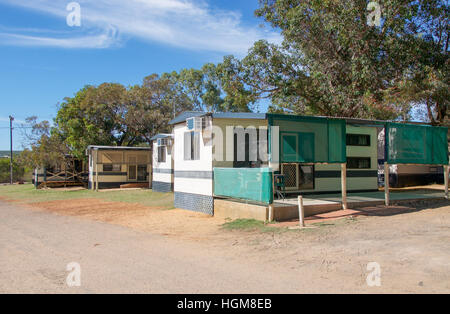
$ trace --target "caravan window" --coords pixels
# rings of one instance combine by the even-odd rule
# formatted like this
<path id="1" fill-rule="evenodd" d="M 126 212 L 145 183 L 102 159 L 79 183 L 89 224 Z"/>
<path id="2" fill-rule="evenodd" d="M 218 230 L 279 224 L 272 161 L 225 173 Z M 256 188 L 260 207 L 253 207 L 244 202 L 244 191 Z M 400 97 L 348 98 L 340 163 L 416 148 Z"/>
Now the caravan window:
<path id="1" fill-rule="evenodd" d="M 360 134 L 347 134 L 346 139 L 346 144 L 349 146 L 371 146 L 370 135 Z"/>
<path id="2" fill-rule="evenodd" d="M 121 172 L 121 165 L 119 164 L 103 164 L 103 172 Z"/>
<path id="3" fill-rule="evenodd" d="M 189 160 L 200 160 L 200 133 L 196 132 L 188 132 L 184 133 L 184 160 L 188 161 Z"/>
<path id="4" fill-rule="evenodd" d="M 158 149 L 158 163 L 165 163 L 166 161 L 166 146 L 159 146 Z"/>
<path id="5" fill-rule="evenodd" d="M 348 157 L 347 160 L 348 168 L 351 169 L 371 169 L 371 158 L 369 157 Z"/>

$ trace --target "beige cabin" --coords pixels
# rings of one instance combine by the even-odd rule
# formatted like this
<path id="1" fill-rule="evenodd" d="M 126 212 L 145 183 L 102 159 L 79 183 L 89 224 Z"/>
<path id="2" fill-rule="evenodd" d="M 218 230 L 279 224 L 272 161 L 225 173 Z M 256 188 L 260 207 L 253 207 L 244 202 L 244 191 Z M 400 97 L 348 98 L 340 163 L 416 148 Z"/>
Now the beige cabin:
<path id="1" fill-rule="evenodd" d="M 88 188 L 94 190 L 127 187 L 149 187 L 151 172 L 151 148 L 147 147 L 124 147 L 102 146 L 89 146 L 86 151 L 89 161 L 89 175 Z"/>

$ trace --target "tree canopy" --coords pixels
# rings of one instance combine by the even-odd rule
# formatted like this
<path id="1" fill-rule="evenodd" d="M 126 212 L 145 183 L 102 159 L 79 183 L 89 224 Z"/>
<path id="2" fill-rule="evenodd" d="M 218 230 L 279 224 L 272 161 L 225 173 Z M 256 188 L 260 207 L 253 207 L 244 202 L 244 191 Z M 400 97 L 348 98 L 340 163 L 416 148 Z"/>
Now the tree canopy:
<path id="1" fill-rule="evenodd" d="M 411 105 L 426 102 L 431 110 L 429 119 L 437 124 L 442 123 L 448 109 L 448 75 L 449 7 L 441 0 L 420 0 L 414 1 L 392 0 L 379 1 L 381 17 L 380 25 L 371 25 L 368 21 L 371 11 L 370 1 L 362 0 L 349 1 L 343 0 L 260 0 L 260 7 L 255 13 L 281 31 L 284 39 L 283 44 L 279 46 L 262 41 L 256 43 L 247 56 L 240 62 L 239 81 L 247 83 L 252 94 L 258 97 L 269 97 L 274 105 L 298 113 L 309 113 L 336 116 L 387 119 L 395 119 L 411 109 Z"/>
<path id="2" fill-rule="evenodd" d="M 32 125 L 32 131 L 27 136 L 30 149 L 25 150 L 23 159 L 27 164 L 36 166 L 52 164 L 66 154 L 81 159 L 85 157 L 85 151 L 88 145 L 139 146 L 149 145 L 151 137 L 159 133 L 170 133 L 169 121 L 182 112 L 189 110 L 199 110 L 208 112 L 225 111 L 250 111 L 249 102 L 240 97 L 233 98 L 226 95 L 226 90 L 232 90 L 235 86 L 227 85 L 223 68 L 212 64 L 206 64 L 201 70 L 191 69 L 185 69 L 179 72 L 165 73 L 161 75 L 153 74 L 144 78 L 142 84 L 126 87 L 118 83 L 104 83 L 97 86 L 86 85 L 72 97 L 66 97 L 63 102 L 58 105 L 58 111 L 52 125 L 49 121 L 38 122 L 36 117 L 29 118 L 27 123 Z"/>
<path id="3" fill-rule="evenodd" d="M 207 63 L 199 69 L 184 69 L 178 72 L 148 75 L 141 84 L 126 87 L 118 83 L 104 83 L 97 86 L 86 86 L 61 103 L 53 125 L 47 122 L 38 123 L 32 119 L 34 136 L 31 145 L 35 160 L 45 161 L 54 158 L 46 148 L 57 147 L 56 151 L 82 158 L 88 144 L 129 146 L 148 145 L 151 137 L 158 133 L 169 132 L 168 122 L 177 114 L 186 110 L 199 110 L 209 112 L 246 112 L 256 110 L 261 102 L 269 102 L 269 111 L 302 114 L 375 119 L 394 119 L 411 120 L 413 112 L 423 112 L 423 118 L 435 125 L 448 124 L 449 90 L 449 6 L 442 0 L 385 0 L 376 2 L 367 0 L 260 0 L 260 5 L 255 14 L 281 33 L 284 41 L 279 45 L 262 40 L 256 42 L 245 57 L 225 56 L 220 64 Z M 379 13 L 381 20 L 372 20 L 373 15 Z"/>

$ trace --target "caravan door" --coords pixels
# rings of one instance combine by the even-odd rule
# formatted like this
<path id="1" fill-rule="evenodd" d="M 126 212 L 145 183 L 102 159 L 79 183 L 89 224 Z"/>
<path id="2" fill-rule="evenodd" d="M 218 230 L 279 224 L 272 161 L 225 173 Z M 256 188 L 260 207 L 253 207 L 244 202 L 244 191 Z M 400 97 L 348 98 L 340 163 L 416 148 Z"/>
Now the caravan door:
<path id="1" fill-rule="evenodd" d="M 137 168 L 138 170 L 137 163 L 137 157 L 135 156 L 128 156 L 128 180 L 129 182 L 133 182 L 137 181 Z"/>

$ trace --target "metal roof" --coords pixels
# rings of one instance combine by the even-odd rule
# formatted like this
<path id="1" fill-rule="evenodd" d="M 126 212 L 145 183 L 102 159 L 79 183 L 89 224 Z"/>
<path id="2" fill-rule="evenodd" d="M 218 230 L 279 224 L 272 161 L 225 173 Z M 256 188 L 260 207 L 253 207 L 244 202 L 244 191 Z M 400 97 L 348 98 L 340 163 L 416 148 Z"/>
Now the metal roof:
<path id="1" fill-rule="evenodd" d="M 225 112 L 213 113 L 209 114 L 205 112 L 201 112 L 197 111 L 195 112 L 191 111 L 189 112 L 183 112 L 177 117 L 168 123 L 171 125 L 173 125 L 185 122 L 188 119 L 194 117 L 199 117 L 207 115 L 211 115 L 215 119 L 251 119 L 266 120 L 266 114 L 264 113 L 237 112 Z"/>
<path id="2" fill-rule="evenodd" d="M 249 119 L 264 120 L 270 117 L 274 118 L 283 116 L 287 117 L 291 117 L 295 120 L 295 117 L 300 118 L 325 119 L 338 119 L 345 120 L 349 124 L 356 124 L 369 126 L 376 127 L 380 127 L 384 126 L 387 122 L 396 122 L 394 121 L 373 120 L 356 118 L 340 117 L 314 116 L 308 116 L 285 114 L 254 113 L 242 112 L 229 112 L 213 113 L 209 114 L 205 112 L 195 111 L 188 111 L 182 113 L 173 120 L 168 123 L 171 125 L 173 125 L 185 122 L 188 118 L 205 116 L 206 115 L 211 115 L 215 119 Z M 417 122 L 407 122 L 411 124 L 424 125 L 430 125 L 429 123 Z M 396 123 L 402 123 L 401 121 Z"/>
<path id="3" fill-rule="evenodd" d="M 169 138 L 173 138 L 173 135 L 171 134 L 160 134 L 156 135 L 149 140 L 154 141 L 160 139 Z"/>
<path id="4" fill-rule="evenodd" d="M 266 115 L 265 113 L 261 113 L 241 112 L 227 112 L 223 113 L 214 113 L 212 114 L 213 118 L 220 119 L 251 119 L 264 120 L 266 119 Z"/>
<path id="5" fill-rule="evenodd" d="M 205 112 L 195 111 L 186 111 L 177 116 L 176 118 L 169 122 L 169 125 L 173 125 L 185 122 L 188 118 L 203 116 L 207 114 Z"/>
<path id="6" fill-rule="evenodd" d="M 87 150 L 151 150 L 151 147 L 133 147 L 115 146 L 103 146 L 89 145 L 87 148 Z"/>
<path id="7" fill-rule="evenodd" d="M 412 121 L 406 122 L 390 120 L 374 120 L 357 118 L 341 117 L 319 116 L 296 115 L 276 114 L 269 114 L 268 112 L 267 117 L 274 117 L 274 118 L 282 116 L 291 117 L 295 119 L 295 117 L 301 118 L 324 119 L 330 119 L 345 120 L 347 124 L 360 125 L 371 127 L 384 127 L 388 123 L 409 124 L 426 126 L 430 126 L 430 123 L 422 122 L 416 122 Z"/>

